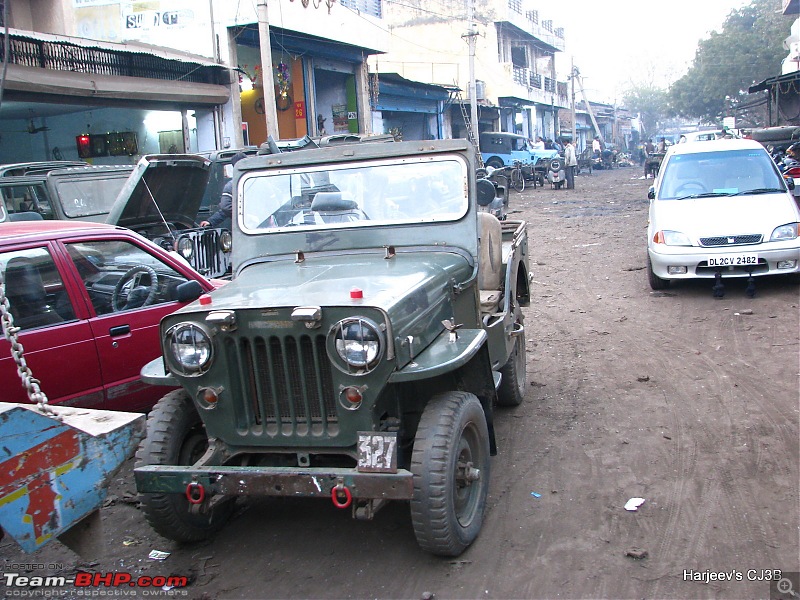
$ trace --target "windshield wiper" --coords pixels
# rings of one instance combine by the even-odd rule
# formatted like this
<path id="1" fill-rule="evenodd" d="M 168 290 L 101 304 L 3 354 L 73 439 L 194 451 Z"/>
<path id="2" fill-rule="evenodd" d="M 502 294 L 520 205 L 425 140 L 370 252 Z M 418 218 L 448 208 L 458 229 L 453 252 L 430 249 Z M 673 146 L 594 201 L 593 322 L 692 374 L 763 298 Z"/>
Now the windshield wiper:
<path id="1" fill-rule="evenodd" d="M 725 192 L 704 192 L 706 193 L 692 194 L 675 198 L 678 200 L 715 197 L 728 196 L 733 195 Z"/>
<path id="2" fill-rule="evenodd" d="M 731 195 L 735 196 L 740 195 L 745 195 L 752 194 L 754 195 L 759 194 L 774 193 L 783 192 L 784 190 L 780 188 L 758 188 L 751 190 L 743 190 Z"/>

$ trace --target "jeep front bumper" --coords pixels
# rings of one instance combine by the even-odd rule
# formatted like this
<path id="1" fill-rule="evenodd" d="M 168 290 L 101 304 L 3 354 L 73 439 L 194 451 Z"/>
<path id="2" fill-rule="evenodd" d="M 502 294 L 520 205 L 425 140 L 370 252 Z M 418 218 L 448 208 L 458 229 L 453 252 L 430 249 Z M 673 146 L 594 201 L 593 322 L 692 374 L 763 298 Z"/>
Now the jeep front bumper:
<path id="1" fill-rule="evenodd" d="M 137 467 L 134 472 L 137 489 L 140 493 L 172 493 L 185 494 L 190 500 L 215 495 L 244 495 L 267 496 L 320 497 L 330 498 L 336 490 L 344 493 L 344 487 L 353 499 L 409 500 L 413 493 L 412 472 L 401 468 L 395 473 L 382 473 L 362 472 L 348 468 L 328 468 L 324 469 L 288 467 L 230 466 L 196 467 L 154 465 Z"/>

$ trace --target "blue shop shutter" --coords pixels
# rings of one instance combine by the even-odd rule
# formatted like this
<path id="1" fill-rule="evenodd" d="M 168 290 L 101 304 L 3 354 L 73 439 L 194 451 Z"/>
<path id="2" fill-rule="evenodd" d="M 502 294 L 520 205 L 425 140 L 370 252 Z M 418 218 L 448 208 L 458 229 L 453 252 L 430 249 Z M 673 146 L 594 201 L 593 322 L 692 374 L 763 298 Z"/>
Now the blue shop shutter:
<path id="1" fill-rule="evenodd" d="M 382 11 L 381 0 L 340 0 L 340 4 L 346 7 L 377 18 L 382 18 Z"/>

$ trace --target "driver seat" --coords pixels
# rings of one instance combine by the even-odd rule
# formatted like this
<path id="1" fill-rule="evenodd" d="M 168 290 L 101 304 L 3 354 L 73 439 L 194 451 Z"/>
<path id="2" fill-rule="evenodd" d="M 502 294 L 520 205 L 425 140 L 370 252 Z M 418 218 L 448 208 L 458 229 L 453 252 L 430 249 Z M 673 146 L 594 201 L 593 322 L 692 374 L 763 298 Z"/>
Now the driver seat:
<path id="1" fill-rule="evenodd" d="M 499 220 L 493 214 L 486 212 L 478 212 L 479 258 L 478 284 L 480 296 L 480 309 L 482 314 L 490 314 L 496 312 L 503 294 L 502 290 L 504 270 L 502 259 L 502 226 Z"/>
<path id="2" fill-rule="evenodd" d="M 14 319 L 14 324 L 24 330 L 63 322 L 63 318 L 48 304 L 46 291 L 39 271 L 30 259 L 26 257 L 14 257 L 7 263 L 5 275 L 6 296 L 9 301 L 11 313 Z"/>
<path id="3" fill-rule="evenodd" d="M 367 219 L 366 214 L 359 208 L 358 203 L 354 200 L 343 197 L 342 192 L 319 192 L 315 195 L 311 205 L 311 211 L 318 213 L 324 223 L 338 223 L 358 221 Z"/>

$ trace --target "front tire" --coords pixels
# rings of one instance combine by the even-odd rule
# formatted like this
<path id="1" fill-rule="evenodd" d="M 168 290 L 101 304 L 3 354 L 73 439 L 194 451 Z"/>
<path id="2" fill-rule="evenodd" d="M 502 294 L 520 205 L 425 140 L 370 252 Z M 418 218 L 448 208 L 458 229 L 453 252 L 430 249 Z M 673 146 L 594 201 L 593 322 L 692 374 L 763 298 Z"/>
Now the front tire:
<path id="1" fill-rule="evenodd" d="M 668 288 L 670 283 L 669 280 L 663 279 L 657 276 L 653 271 L 651 260 L 648 255 L 647 262 L 647 271 L 648 279 L 650 286 L 652 290 L 662 290 Z"/>
<path id="2" fill-rule="evenodd" d="M 498 389 L 498 406 L 509 407 L 519 406 L 524 398 L 527 377 L 525 340 L 524 330 L 516 336 L 514 347 L 506 363 L 500 370 L 502 376 L 500 385 Z"/>
<path id="3" fill-rule="evenodd" d="M 205 429 L 198 413 L 188 394 L 182 388 L 166 394 L 154 407 L 147 418 L 147 434 L 136 452 L 136 466 L 151 465 L 191 465 L 201 458 L 208 445 Z M 234 508 L 234 501 L 224 501 L 209 509 L 207 499 L 200 506 L 199 511 L 195 512 L 185 495 L 173 493 L 142 493 L 140 497 L 146 519 L 154 530 L 165 538 L 180 542 L 195 542 L 208 538 L 225 524 Z"/>
<path id="4" fill-rule="evenodd" d="M 458 556 L 475 540 L 481 529 L 489 483 L 489 437 L 485 414 L 477 397 L 469 392 L 453 391 L 434 396 L 425 407 L 416 433 L 412 455 L 411 468 L 413 475 L 413 494 L 410 504 L 413 527 L 418 543 L 424 550 L 440 556 Z"/>

